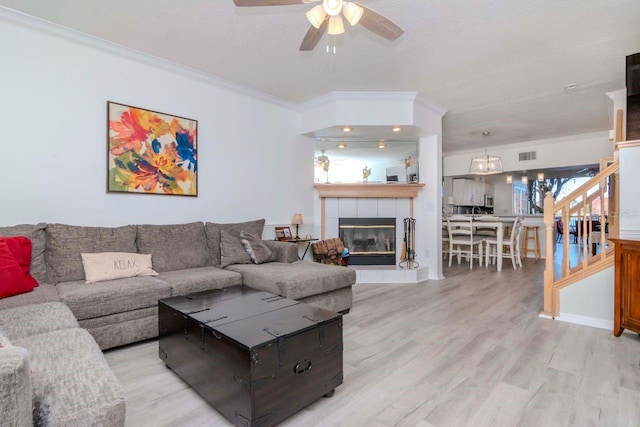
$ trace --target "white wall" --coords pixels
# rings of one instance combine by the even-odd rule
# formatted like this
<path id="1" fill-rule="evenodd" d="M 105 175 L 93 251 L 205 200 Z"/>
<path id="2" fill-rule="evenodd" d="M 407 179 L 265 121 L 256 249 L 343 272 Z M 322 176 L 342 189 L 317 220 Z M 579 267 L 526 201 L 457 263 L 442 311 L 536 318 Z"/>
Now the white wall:
<path id="1" fill-rule="evenodd" d="M 560 290 L 560 316 L 556 319 L 570 322 L 608 329 L 613 329 L 614 284 L 614 268 L 611 267 L 593 275 L 581 281 Z"/>
<path id="2" fill-rule="evenodd" d="M 443 278 L 442 269 L 442 168 L 440 160 L 442 156 L 442 134 L 440 130 L 436 135 L 420 138 L 419 145 L 420 181 L 426 185 L 414 201 L 414 215 L 416 219 L 416 259 L 422 267 L 428 267 L 429 279 L 438 280 Z"/>
<path id="3" fill-rule="evenodd" d="M 487 154 L 501 156 L 504 171 L 524 171 L 567 166 L 591 164 L 598 164 L 601 158 L 611 156 L 613 151 L 613 143 L 609 141 L 609 132 L 598 132 L 589 134 L 558 138 L 539 140 L 487 148 Z M 453 176 L 468 175 L 471 158 L 485 154 L 484 147 L 477 149 L 457 152 L 445 153 L 443 161 L 444 165 L 443 170 L 444 176 Z M 537 160 L 525 161 L 519 161 L 519 152 L 537 151 Z"/>
<path id="4" fill-rule="evenodd" d="M 0 49 L 4 58 L 0 82 L 2 126 L 1 210 L 0 225 L 44 221 L 76 224 L 113 225 L 129 223 L 166 223 L 202 220 L 226 222 L 265 217 L 268 223 L 289 224 L 293 213 L 300 212 L 308 222 L 313 220 L 313 145 L 311 140 L 298 135 L 298 113 L 286 104 L 180 66 L 102 41 L 17 15 L 4 9 L 0 12 Z M 198 198 L 189 197 L 112 193 L 106 193 L 107 153 L 106 100 L 123 103 L 198 120 Z"/>

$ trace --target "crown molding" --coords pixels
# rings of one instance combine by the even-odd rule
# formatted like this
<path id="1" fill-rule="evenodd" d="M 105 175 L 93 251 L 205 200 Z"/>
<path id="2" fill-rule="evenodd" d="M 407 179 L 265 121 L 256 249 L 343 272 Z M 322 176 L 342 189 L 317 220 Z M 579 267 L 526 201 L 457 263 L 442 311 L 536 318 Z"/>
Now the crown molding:
<path id="1" fill-rule="evenodd" d="M 310 110 L 326 104 L 341 101 L 351 101 L 355 100 L 362 101 L 395 101 L 416 102 L 424 106 L 441 115 L 440 111 L 445 111 L 438 104 L 434 103 L 424 96 L 416 92 L 394 92 L 372 91 L 363 92 L 351 91 L 335 91 L 303 102 L 299 104 L 298 109 L 302 112 Z"/>
<path id="2" fill-rule="evenodd" d="M 243 95 L 258 99 L 291 110 L 297 110 L 298 104 L 284 99 L 210 74 L 142 51 L 125 46 L 33 16 L 4 6 L 0 6 L 0 22 L 4 21 L 32 29 L 72 42 L 93 48 L 131 60 L 181 75 L 189 78 Z"/>
<path id="3" fill-rule="evenodd" d="M 416 104 L 420 105 L 426 108 L 441 117 L 445 115 L 449 111 L 437 103 L 433 101 L 427 97 L 417 92 L 415 99 Z"/>

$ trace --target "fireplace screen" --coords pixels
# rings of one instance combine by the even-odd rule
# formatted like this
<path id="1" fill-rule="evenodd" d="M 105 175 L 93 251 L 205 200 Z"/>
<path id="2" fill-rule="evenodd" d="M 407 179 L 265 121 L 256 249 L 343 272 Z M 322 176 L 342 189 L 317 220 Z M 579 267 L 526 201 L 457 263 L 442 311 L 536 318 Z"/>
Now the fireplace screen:
<path id="1" fill-rule="evenodd" d="M 349 250 L 349 265 L 395 265 L 396 259 L 396 218 L 339 218 L 339 236 L 345 245 Z"/>

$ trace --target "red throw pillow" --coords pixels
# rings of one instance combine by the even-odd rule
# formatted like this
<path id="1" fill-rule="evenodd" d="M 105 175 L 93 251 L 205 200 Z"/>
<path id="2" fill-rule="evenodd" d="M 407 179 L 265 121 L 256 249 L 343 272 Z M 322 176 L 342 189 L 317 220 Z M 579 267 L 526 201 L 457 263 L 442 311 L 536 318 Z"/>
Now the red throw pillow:
<path id="1" fill-rule="evenodd" d="M 37 283 L 30 275 L 29 273 L 24 271 L 10 249 L 5 239 L 0 239 L 0 298 L 3 298 L 28 292 L 33 290 Z"/>
<path id="2" fill-rule="evenodd" d="M 32 253 L 32 244 L 29 238 L 22 236 L 15 236 L 13 237 L 0 237 L 0 241 L 5 241 L 17 262 L 25 273 L 29 273 Z M 30 280 L 34 281 L 36 288 L 39 284 L 29 274 Z"/>

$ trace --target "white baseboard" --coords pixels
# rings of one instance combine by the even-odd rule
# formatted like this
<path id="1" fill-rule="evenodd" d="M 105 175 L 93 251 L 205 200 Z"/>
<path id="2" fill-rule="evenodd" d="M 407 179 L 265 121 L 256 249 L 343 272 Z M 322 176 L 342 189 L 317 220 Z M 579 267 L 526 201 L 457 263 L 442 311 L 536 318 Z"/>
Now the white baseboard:
<path id="1" fill-rule="evenodd" d="M 560 315 L 554 318 L 550 316 L 542 314 L 538 314 L 540 318 L 553 319 L 564 322 L 576 324 L 593 327 L 606 330 L 613 331 L 613 320 L 602 319 L 590 317 L 571 314 L 561 312 Z M 631 333 L 635 334 L 635 332 L 626 330 L 625 329 L 624 333 Z"/>
<path id="2" fill-rule="evenodd" d="M 555 319 L 560 321 L 593 327 L 603 329 L 613 330 L 613 320 L 602 319 L 572 314 L 564 313 L 560 312 L 560 315 L 557 317 Z"/>

